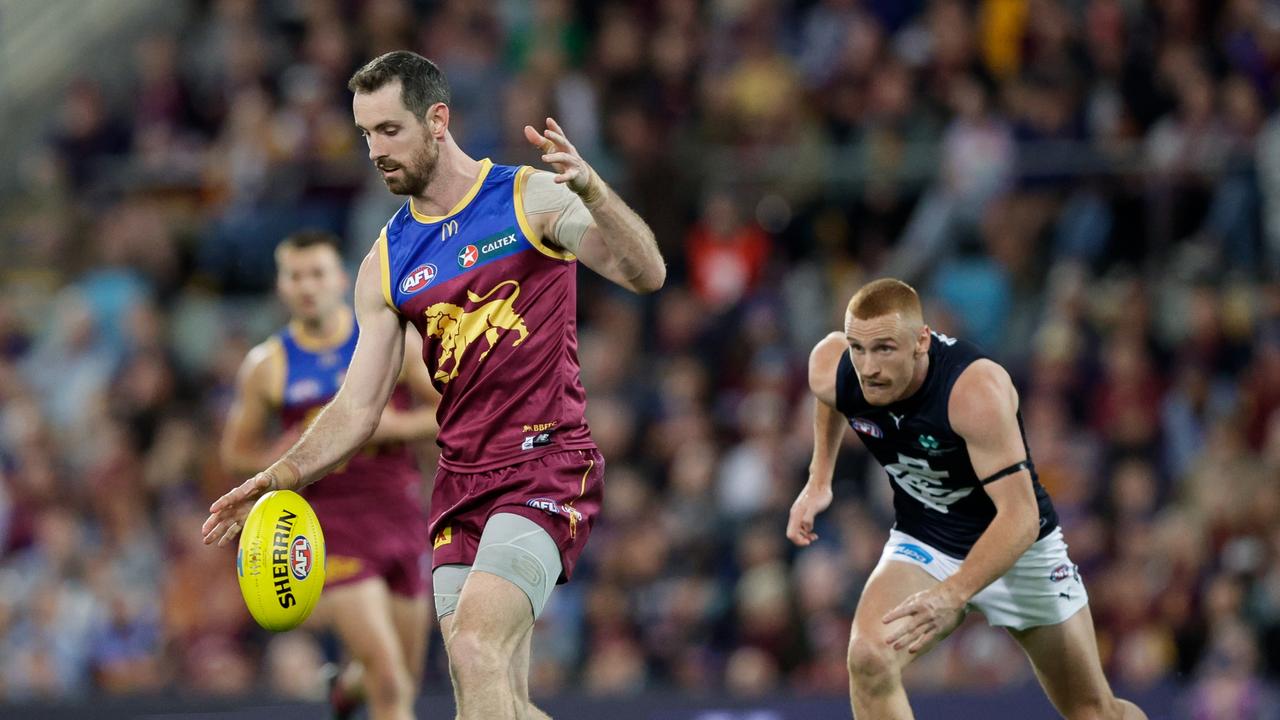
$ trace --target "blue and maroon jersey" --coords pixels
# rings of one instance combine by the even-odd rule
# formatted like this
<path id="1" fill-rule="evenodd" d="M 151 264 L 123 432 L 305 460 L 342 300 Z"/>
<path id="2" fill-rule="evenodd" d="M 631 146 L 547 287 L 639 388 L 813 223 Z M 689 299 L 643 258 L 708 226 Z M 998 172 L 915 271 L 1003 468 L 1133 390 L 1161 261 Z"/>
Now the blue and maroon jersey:
<path id="1" fill-rule="evenodd" d="M 417 327 L 423 338 L 424 361 L 441 396 L 437 412 L 442 467 L 454 472 L 482 472 L 559 451 L 594 448 L 585 419 L 585 392 L 580 381 L 576 326 L 576 257 L 536 236 L 525 216 L 521 194 L 532 168 L 496 165 L 485 159 L 475 185 L 445 217 L 421 215 L 409 200 L 389 221 L 378 241 L 385 301 Z"/>
<path id="2" fill-rule="evenodd" d="M 366 508 L 375 512 L 391 503 L 398 506 L 407 502 L 417 508 L 421 507 L 420 474 L 411 447 L 401 442 L 366 445 L 335 471 L 303 489 L 302 493 L 321 513 L 323 505 L 332 505 L 335 510 L 354 512 Z M 335 345 L 322 347 L 298 336 L 291 327 L 286 327 L 277 333 L 284 361 L 284 383 L 280 413 L 282 425 L 286 431 L 300 424 L 306 428 L 338 391 L 351 360 L 358 336 L 358 327 L 353 319 L 348 337 Z M 408 409 L 411 405 L 411 397 L 407 387 L 401 383 L 395 389 L 389 402 L 396 409 Z"/>

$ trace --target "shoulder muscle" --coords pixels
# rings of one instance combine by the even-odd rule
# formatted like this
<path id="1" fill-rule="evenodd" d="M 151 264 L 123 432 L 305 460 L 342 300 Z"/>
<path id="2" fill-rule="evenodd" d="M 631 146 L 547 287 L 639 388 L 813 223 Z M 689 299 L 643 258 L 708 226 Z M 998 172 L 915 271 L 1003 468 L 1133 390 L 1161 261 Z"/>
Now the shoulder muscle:
<path id="1" fill-rule="evenodd" d="M 808 372 L 810 389 L 817 398 L 833 408 L 836 404 L 836 374 L 841 355 L 848 350 L 848 342 L 841 332 L 831 332 L 816 344 L 810 354 Z"/>
<path id="2" fill-rule="evenodd" d="M 284 377 L 284 349 L 279 339 L 273 336 L 251 349 L 241 364 L 237 378 L 240 393 L 243 397 L 255 399 L 277 405 L 281 400 Z"/>
<path id="3" fill-rule="evenodd" d="M 969 443 L 993 444 L 1005 439 L 1012 433 L 1017 434 L 1016 414 L 1018 409 L 1018 397 L 1010 377 L 1004 368 L 990 359 L 980 359 L 968 366 L 957 379 L 952 389 L 948 402 L 948 417 L 953 429 Z"/>

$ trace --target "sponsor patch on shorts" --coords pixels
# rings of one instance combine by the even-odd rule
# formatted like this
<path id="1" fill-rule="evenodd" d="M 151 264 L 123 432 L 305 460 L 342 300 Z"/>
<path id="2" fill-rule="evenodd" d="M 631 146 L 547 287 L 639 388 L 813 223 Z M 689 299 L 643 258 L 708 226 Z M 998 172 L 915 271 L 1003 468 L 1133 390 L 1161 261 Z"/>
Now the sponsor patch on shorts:
<path id="1" fill-rule="evenodd" d="M 916 545 L 908 543 L 899 543 L 892 552 L 907 557 L 923 564 L 928 564 L 932 562 L 933 558 L 931 554 L 922 548 Z"/>
<path id="2" fill-rule="evenodd" d="M 1063 563 L 1053 568 L 1050 574 L 1050 580 L 1055 583 L 1072 577 L 1077 575 L 1077 570 L 1075 565 L 1068 563 Z"/>
<path id="3" fill-rule="evenodd" d="M 562 514 L 571 518 L 575 521 L 580 521 L 582 518 L 582 513 L 568 503 L 560 503 L 552 499 L 543 497 L 527 500 L 525 504 L 529 507 L 541 510 L 552 515 L 560 515 Z"/>

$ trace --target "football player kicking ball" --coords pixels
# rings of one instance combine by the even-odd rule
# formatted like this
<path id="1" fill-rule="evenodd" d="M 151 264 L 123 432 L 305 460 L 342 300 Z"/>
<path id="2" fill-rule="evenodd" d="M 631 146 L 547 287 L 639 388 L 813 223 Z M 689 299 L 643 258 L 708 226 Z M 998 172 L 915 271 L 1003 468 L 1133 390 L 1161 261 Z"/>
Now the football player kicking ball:
<path id="1" fill-rule="evenodd" d="M 421 678 L 430 616 L 425 570 L 429 549 L 421 476 L 409 442 L 435 436 L 434 408 L 438 398 L 420 358 L 412 353 L 368 443 L 323 482 L 302 491 L 316 513 L 326 538 L 326 584 L 309 624 L 331 626 L 355 661 L 334 683 L 330 699 L 339 718 L 348 715 L 363 695 L 375 720 L 410 715 Z M 338 390 L 360 335 L 352 310 L 343 300 L 350 288 L 336 236 L 306 230 L 286 238 L 276 248 L 277 293 L 290 312 L 291 323 L 248 353 L 238 376 L 235 401 L 229 413 L 221 447 L 224 468 L 243 477 L 264 470 L 279 454 L 283 443 L 291 444 Z M 273 451 L 264 442 L 273 414 L 284 432 Z"/>
<path id="2" fill-rule="evenodd" d="M 1050 499 L 1038 481 L 1023 432 L 1018 396 L 1006 371 L 971 344 L 930 331 L 923 321 L 921 303 L 913 288 L 895 279 L 880 279 L 861 288 L 848 303 L 844 333 L 830 333 L 811 351 L 809 385 L 815 396 L 815 446 L 809 480 L 792 507 L 786 536 L 801 547 L 815 542 L 814 517 L 832 502 L 832 474 L 846 420 L 892 479 L 896 518 L 880 561 L 866 585 L 855 613 L 848 654 L 853 715 L 870 720 L 897 720 L 913 717 L 901 680 L 902 668 L 954 631 L 970 607 L 982 611 L 991 625 L 1006 627 L 1025 650 L 1051 702 L 1067 719 L 1146 719 L 1140 708 L 1114 696 L 1102 672 L 1085 589 L 1072 563 Z"/>
<path id="3" fill-rule="evenodd" d="M 552 118 L 541 132 L 527 125 L 524 134 L 556 174 L 470 158 L 452 139 L 449 86 L 439 68 L 414 52 L 394 51 L 373 60 L 351 78 L 354 118 L 388 190 L 410 198 L 388 223 L 360 268 L 354 298 L 361 333 L 344 385 L 296 445 L 270 467 L 214 503 L 203 529 L 206 542 L 229 542 L 238 533 L 254 499 L 270 489 L 302 487 L 316 481 L 371 435 L 401 366 L 406 323 L 422 337 L 424 360 L 441 397 L 438 408 L 440 459 L 431 501 L 434 590 L 460 717 L 469 720 L 505 720 L 546 716 L 529 704 L 527 683 L 532 627 L 557 583 L 569 581 L 601 505 L 604 463 L 588 431 L 576 348 L 576 276 L 578 261 L 632 293 L 654 292 L 665 282 L 665 268 L 651 230 L 589 167 Z"/>

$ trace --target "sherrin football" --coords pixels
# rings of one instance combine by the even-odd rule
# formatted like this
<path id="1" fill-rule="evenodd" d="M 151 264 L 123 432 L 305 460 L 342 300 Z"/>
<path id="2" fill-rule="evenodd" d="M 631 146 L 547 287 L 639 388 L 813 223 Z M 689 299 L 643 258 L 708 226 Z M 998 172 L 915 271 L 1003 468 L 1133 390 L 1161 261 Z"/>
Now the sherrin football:
<path id="1" fill-rule="evenodd" d="M 238 579 L 243 598 L 252 616 L 263 628 L 277 632 L 287 631 L 301 625 L 312 612 L 321 594 L 325 577 L 325 544 L 318 519 L 308 502 L 292 490 L 266 492 L 252 507 L 240 536 L 236 562 Z"/>

